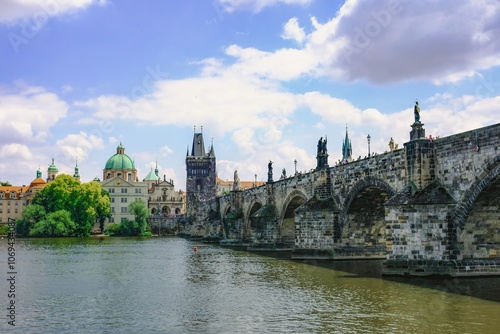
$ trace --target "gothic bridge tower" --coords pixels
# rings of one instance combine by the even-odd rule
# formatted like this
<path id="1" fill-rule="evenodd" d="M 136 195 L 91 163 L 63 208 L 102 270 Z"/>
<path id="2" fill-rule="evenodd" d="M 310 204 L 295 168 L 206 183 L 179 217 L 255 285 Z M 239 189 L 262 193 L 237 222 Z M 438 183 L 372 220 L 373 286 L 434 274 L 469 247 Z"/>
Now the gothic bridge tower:
<path id="1" fill-rule="evenodd" d="M 216 179 L 217 175 L 216 170 L 216 159 L 213 144 L 212 142 L 208 152 L 206 154 L 203 136 L 203 132 L 197 133 L 195 128 L 191 151 L 187 150 L 186 159 L 186 189 L 187 213 L 188 217 L 195 215 L 197 205 L 201 203 L 215 198 L 217 189 L 216 184 Z"/>

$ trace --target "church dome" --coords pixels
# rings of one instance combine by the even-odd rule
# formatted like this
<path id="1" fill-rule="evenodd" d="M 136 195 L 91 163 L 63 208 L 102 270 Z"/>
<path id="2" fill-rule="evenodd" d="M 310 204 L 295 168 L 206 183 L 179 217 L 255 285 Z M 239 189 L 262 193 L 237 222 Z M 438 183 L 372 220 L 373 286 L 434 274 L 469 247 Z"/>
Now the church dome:
<path id="1" fill-rule="evenodd" d="M 58 168 L 57 167 L 54 163 L 54 159 L 52 159 L 52 162 L 50 166 L 49 164 L 48 171 L 49 172 L 58 172 Z"/>
<path id="2" fill-rule="evenodd" d="M 117 153 L 109 158 L 105 166 L 105 170 L 124 170 L 128 169 L 132 170 L 136 169 L 133 161 L 129 156 L 124 153 L 124 148 L 121 143 L 120 144 L 117 148 Z"/>

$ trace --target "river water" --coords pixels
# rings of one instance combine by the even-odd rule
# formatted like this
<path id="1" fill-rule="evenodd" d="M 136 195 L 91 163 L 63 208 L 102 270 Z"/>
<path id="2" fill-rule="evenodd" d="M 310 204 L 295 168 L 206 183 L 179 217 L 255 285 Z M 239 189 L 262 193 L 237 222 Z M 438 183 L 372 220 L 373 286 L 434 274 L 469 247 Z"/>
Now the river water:
<path id="1" fill-rule="evenodd" d="M 214 245 L 198 244 L 179 238 L 104 238 L 79 239 L 18 239 L 16 252 L 15 299 L 15 327 L 8 324 L 9 289 L 6 239 L 0 240 L 0 257 L 1 269 L 0 297 L 1 315 L 0 332 L 25 333 L 498 333 L 500 329 L 500 278 L 438 281 L 409 279 L 393 280 L 379 278 L 381 261 L 321 262 L 298 262 L 223 248 Z M 198 246 L 198 252 L 193 251 L 193 246 Z"/>

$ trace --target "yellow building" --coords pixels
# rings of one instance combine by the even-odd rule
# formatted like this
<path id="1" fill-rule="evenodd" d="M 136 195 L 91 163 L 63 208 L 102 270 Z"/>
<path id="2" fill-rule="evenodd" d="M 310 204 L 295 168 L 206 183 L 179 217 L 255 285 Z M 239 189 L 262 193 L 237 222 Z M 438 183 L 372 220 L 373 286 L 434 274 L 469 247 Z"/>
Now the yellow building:
<path id="1" fill-rule="evenodd" d="M 229 192 L 234 190 L 234 181 L 229 181 L 227 180 L 225 181 L 217 177 L 216 181 L 217 189 L 217 196 L 228 194 Z M 243 190 L 264 185 L 265 183 L 266 182 L 258 181 L 239 181 L 239 190 Z"/>
<path id="2" fill-rule="evenodd" d="M 45 186 L 47 182 L 41 178 L 42 172 L 38 168 L 36 177 L 30 184 L 29 186 L 24 185 L 20 186 L 0 186 L 0 223 L 6 223 L 9 219 L 7 218 L 18 219 L 22 218 L 22 213 L 24 209 L 31 201 L 37 192 Z"/>

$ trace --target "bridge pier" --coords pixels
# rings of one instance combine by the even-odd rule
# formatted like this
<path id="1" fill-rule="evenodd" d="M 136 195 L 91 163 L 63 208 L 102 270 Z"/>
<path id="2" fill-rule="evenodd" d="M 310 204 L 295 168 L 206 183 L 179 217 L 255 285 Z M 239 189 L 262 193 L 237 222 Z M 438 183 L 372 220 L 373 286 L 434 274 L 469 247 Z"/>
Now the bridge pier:
<path id="1" fill-rule="evenodd" d="M 296 209 L 295 214 L 295 224 L 296 228 L 295 232 L 295 246 L 292 255 L 292 259 L 335 259 L 335 253 L 333 249 L 334 245 L 334 241 L 338 234 L 335 229 L 338 227 L 339 213 L 339 209 L 332 197 L 322 199 L 315 196 Z"/>
<path id="2" fill-rule="evenodd" d="M 385 203 L 386 211 L 386 242 L 388 255 L 383 268 L 383 275 L 444 275 L 450 269 L 449 260 L 456 258 L 454 252 L 454 232 L 452 218 L 456 203 L 443 186 L 437 182 L 433 182 L 420 191 L 411 185 Z"/>

